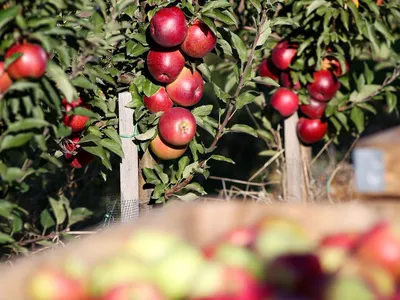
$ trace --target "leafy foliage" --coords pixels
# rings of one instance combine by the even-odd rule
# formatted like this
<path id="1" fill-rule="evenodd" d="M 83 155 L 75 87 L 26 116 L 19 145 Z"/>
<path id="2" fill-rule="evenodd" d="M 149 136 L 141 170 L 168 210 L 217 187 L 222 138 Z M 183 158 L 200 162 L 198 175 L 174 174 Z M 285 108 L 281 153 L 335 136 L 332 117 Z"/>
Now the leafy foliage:
<path id="1" fill-rule="evenodd" d="M 169 0 L 77 0 L 1 1 L 0 22 L 0 53 L 3 57 L 9 47 L 17 42 L 27 41 L 40 44 L 49 55 L 45 77 L 15 81 L 9 89 L 0 96 L 0 242 L 2 251 L 7 254 L 26 253 L 28 248 L 46 245 L 48 240 L 67 236 L 69 230 L 93 214 L 74 200 L 77 190 L 99 175 L 105 180 L 123 156 L 116 109 L 118 93 L 128 91 L 133 97 L 128 106 L 134 115 L 135 133 L 129 138 L 138 145 L 142 155 L 149 150 L 149 143 L 157 135 L 160 113 L 151 113 L 144 105 L 144 96 L 150 97 L 160 88 L 160 84 L 153 81 L 146 68 L 146 58 L 153 42 L 149 33 L 150 20 L 160 8 L 175 5 L 182 9 L 189 24 L 200 19 L 217 35 L 217 44 L 211 54 L 202 59 L 186 59 L 186 66 L 199 71 L 205 83 L 205 96 L 196 107 L 190 107 L 199 129 L 184 155 L 174 161 L 162 161 L 158 159 L 152 167 L 142 170 L 147 183 L 154 187 L 150 202 L 163 203 L 173 196 L 187 202 L 207 193 L 200 183 L 201 177 L 207 179 L 210 175 L 210 160 L 218 161 L 222 164 L 235 162 L 217 151 L 220 138 L 232 133 L 246 134 L 264 141 L 267 147 L 259 155 L 272 156 L 281 153 L 280 118 L 275 117 L 268 103 L 269 94 L 279 85 L 274 80 L 259 76 L 257 69 L 262 60 L 270 56 L 272 48 L 284 38 L 299 44 L 296 57 L 290 71 L 291 79 L 303 83 L 298 95 L 303 103 L 307 103 L 305 84 L 312 81 L 312 70 L 320 68 L 325 57 L 332 56 L 338 60 L 342 69 L 346 69 L 346 60 L 351 61 L 351 72 L 340 78 L 342 88 L 327 106 L 325 116 L 332 125 L 330 135 L 336 138 L 344 129 L 358 135 L 364 130 L 369 114 L 377 113 L 378 100 L 385 100 L 389 113 L 397 108 L 396 81 L 400 73 L 398 52 L 395 48 L 399 39 L 400 6 L 395 0 L 379 6 L 373 0 L 362 0 L 358 8 L 352 1 L 268 0 L 235 1 L 221 0 L 198 1 L 192 0 L 173 1 Z M 71 168 L 66 156 L 76 154 L 76 149 L 69 149 L 73 134 L 63 122 L 64 115 L 82 115 L 90 117 L 83 131 L 79 132 L 79 151 L 85 151 L 96 157 L 95 161 L 80 169 Z M 254 126 L 247 124 L 233 124 L 232 119 L 239 110 L 250 111 Z M 61 101 L 65 98 L 70 104 L 79 97 L 90 108 L 76 107 L 66 113 Z M 18 59 L 17 55 L 4 60 L 6 70 Z M 376 82 L 377 71 L 387 73 L 385 82 Z"/>

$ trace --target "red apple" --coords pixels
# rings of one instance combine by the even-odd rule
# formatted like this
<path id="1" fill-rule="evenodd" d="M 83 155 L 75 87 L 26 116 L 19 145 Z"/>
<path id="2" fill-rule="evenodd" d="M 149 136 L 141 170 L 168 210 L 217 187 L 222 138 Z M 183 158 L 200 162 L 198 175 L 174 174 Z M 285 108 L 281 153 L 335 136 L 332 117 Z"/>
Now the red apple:
<path id="1" fill-rule="evenodd" d="M 197 20 L 188 28 L 187 35 L 184 41 L 180 46 L 183 52 L 189 56 L 195 58 L 202 58 L 212 51 L 216 44 L 217 39 L 215 35 L 206 24 L 198 20 Z"/>
<path id="2" fill-rule="evenodd" d="M 80 138 L 79 134 L 74 136 L 71 136 L 69 140 L 64 146 L 67 151 L 64 155 L 65 158 L 71 167 L 76 168 L 81 168 L 89 164 L 94 158 L 94 156 L 90 153 L 82 149 L 80 149 L 81 147 L 79 144 Z"/>
<path id="3" fill-rule="evenodd" d="M 306 116 L 312 119 L 319 119 L 323 117 L 324 115 L 327 104 L 326 102 L 317 101 L 317 100 L 310 98 L 309 100 L 309 104 L 301 104 L 299 108 L 302 113 Z"/>
<path id="4" fill-rule="evenodd" d="M 4 69 L 4 62 L 0 62 L 0 93 L 5 93 L 9 88 L 12 84 L 12 81 L 9 75 Z"/>
<path id="5" fill-rule="evenodd" d="M 174 81 L 178 76 L 181 72 L 184 67 L 185 63 L 185 59 L 180 50 L 175 48 L 169 49 L 158 47 L 156 47 L 151 49 L 148 53 L 147 58 L 147 67 L 149 72 L 155 80 L 164 83 L 169 83 Z"/>
<path id="6" fill-rule="evenodd" d="M 196 120 L 192 113 L 188 110 L 184 108 L 180 107 L 174 107 L 169 110 L 163 113 L 159 120 L 158 129 L 161 137 L 165 142 L 174 146 L 184 146 L 188 144 L 195 136 L 197 127 Z"/>
<path id="7" fill-rule="evenodd" d="M 186 19 L 184 14 L 181 9 L 177 7 L 161 8 L 152 18 L 150 22 L 150 33 L 155 42 L 162 46 L 167 47 L 171 47 L 179 45 L 185 40 L 187 33 L 187 28 Z"/>
<path id="8" fill-rule="evenodd" d="M 310 95 L 313 98 L 320 101 L 327 101 L 331 99 L 336 93 L 340 87 L 340 83 L 330 70 L 322 70 L 314 72 L 313 76 L 314 82 L 307 84 L 307 88 Z"/>
<path id="9" fill-rule="evenodd" d="M 299 99 L 297 95 L 293 92 L 290 90 L 286 88 L 279 88 L 273 95 L 271 98 L 271 103 L 272 107 L 280 113 L 283 117 L 287 117 L 291 115 L 297 111 L 299 104 Z"/>
<path id="10" fill-rule="evenodd" d="M 156 93 L 149 97 L 145 96 L 144 99 L 144 104 L 149 111 L 153 113 L 170 110 L 169 109 L 173 107 L 173 103 L 166 91 L 164 87 L 160 87 L 160 88 Z"/>
<path id="11" fill-rule="evenodd" d="M 158 290 L 158 289 L 149 283 L 141 282 L 133 282 L 135 283 L 130 283 L 117 286 L 109 291 L 103 296 L 98 300 L 122 300 L 132 299 L 155 300 L 167 300 Z"/>
<path id="12" fill-rule="evenodd" d="M 303 253 L 301 254 L 287 254 L 278 257 L 269 263 L 265 271 L 266 275 L 266 282 L 276 290 L 282 292 L 283 294 L 295 296 L 306 299 L 320 299 L 323 292 L 323 285 L 326 277 L 321 267 L 318 257 L 311 253 Z"/>
<path id="13" fill-rule="evenodd" d="M 201 99 L 203 95 L 204 87 L 204 83 L 202 78 L 199 72 L 195 71 L 193 74 L 191 69 L 184 67 L 177 79 L 173 82 L 168 84 L 166 87 L 167 92 L 173 101 L 177 104 L 181 106 L 187 107 L 192 106 L 198 103 Z"/>
<path id="14" fill-rule="evenodd" d="M 271 293 L 267 286 L 263 286 L 252 277 L 250 273 L 243 269 L 230 266 L 211 265 L 200 271 L 195 279 L 196 284 L 192 291 L 194 295 L 189 299 L 196 300 L 255 300 L 270 299 Z"/>
<path id="15" fill-rule="evenodd" d="M 155 155 L 159 158 L 163 160 L 170 160 L 175 159 L 183 155 L 187 149 L 187 145 L 185 146 L 178 146 L 180 147 L 170 145 L 160 139 L 159 135 L 157 135 L 150 143 L 150 148 Z"/>
<path id="16" fill-rule="evenodd" d="M 236 228 L 229 232 L 224 236 L 222 237 L 222 241 L 229 243 L 233 245 L 243 247 L 250 248 L 251 246 L 254 242 L 256 238 L 258 233 L 256 228 L 252 226 L 250 227 L 242 227 Z"/>
<path id="17" fill-rule="evenodd" d="M 290 66 L 296 54 L 298 45 L 285 40 L 277 44 L 272 51 L 271 57 L 273 62 L 276 67 L 282 70 L 287 70 Z"/>
<path id="18" fill-rule="evenodd" d="M 303 118 L 304 117 L 300 118 L 297 124 L 297 133 L 299 138 L 303 143 L 308 144 L 314 143 L 320 140 L 324 137 L 327 132 L 328 128 L 328 123 L 324 122 L 319 119 L 311 119 Z"/>
<path id="19" fill-rule="evenodd" d="M 400 278 L 400 231 L 396 228 L 391 226 L 387 223 L 383 222 L 375 226 L 364 235 L 361 238 L 357 251 L 357 256 L 363 261 L 381 266 L 396 278 Z"/>
<path id="20" fill-rule="evenodd" d="M 383 4 L 384 0 L 377 0 L 376 2 L 377 6 L 379 6 Z"/>
<path id="21" fill-rule="evenodd" d="M 65 98 L 62 101 L 62 105 L 64 106 L 65 110 L 63 121 L 64 125 L 70 127 L 72 130 L 72 132 L 81 132 L 85 127 L 87 122 L 90 118 L 88 116 L 72 114 L 68 114 L 68 112 L 72 111 L 74 108 L 78 107 L 82 107 L 90 110 L 90 106 L 82 101 L 80 97 L 78 99 L 72 102 L 73 103 L 68 103 Z"/>
<path id="22" fill-rule="evenodd" d="M 85 300 L 89 299 L 84 285 L 82 281 L 78 279 L 70 277 L 63 272 L 49 267 L 47 267 L 39 270 L 34 273 L 30 280 L 28 288 L 29 299 L 34 300 Z"/>
<path id="23" fill-rule="evenodd" d="M 262 77 L 268 77 L 274 80 L 274 81 L 278 81 L 279 77 L 280 71 L 273 63 L 271 58 L 267 58 L 262 61 L 258 68 L 258 75 Z M 271 85 L 266 85 L 269 86 Z"/>
<path id="24" fill-rule="evenodd" d="M 298 90 L 301 88 L 301 85 L 300 81 L 298 81 L 294 84 L 290 76 L 290 72 L 281 72 L 280 76 L 280 80 L 281 86 L 291 89 Z"/>
<path id="25" fill-rule="evenodd" d="M 348 60 L 344 61 L 346 62 L 346 69 L 343 71 L 341 67 L 340 62 L 335 58 L 331 56 L 326 56 L 323 60 L 321 64 L 321 69 L 324 70 L 331 70 L 333 74 L 337 77 L 340 77 L 348 73 L 350 69 L 350 65 Z"/>
<path id="26" fill-rule="evenodd" d="M 41 46 L 37 44 L 27 43 L 21 44 L 15 44 L 6 51 L 5 57 L 6 59 L 17 53 L 21 53 L 23 55 L 18 58 L 9 66 L 7 71 L 11 78 L 15 80 L 28 78 L 37 79 L 43 76 L 46 70 L 48 58 L 47 54 Z"/>

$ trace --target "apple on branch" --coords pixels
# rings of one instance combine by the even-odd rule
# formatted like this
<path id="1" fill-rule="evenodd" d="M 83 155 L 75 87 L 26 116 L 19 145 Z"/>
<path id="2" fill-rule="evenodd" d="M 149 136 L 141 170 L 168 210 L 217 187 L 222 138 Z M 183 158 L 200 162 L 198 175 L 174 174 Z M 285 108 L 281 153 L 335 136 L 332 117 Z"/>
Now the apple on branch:
<path id="1" fill-rule="evenodd" d="M 150 33 L 155 42 L 160 45 L 166 47 L 173 47 L 181 44 L 185 40 L 187 33 L 187 29 L 186 19 L 184 14 L 180 8 L 176 7 L 161 8 L 151 19 L 150 24 Z"/>
<path id="2" fill-rule="evenodd" d="M 5 55 L 5 59 L 10 58 L 14 54 L 21 54 L 21 56 L 14 60 L 8 68 L 7 71 L 10 77 L 15 80 L 22 79 L 38 79 L 43 76 L 46 70 L 47 66 L 48 56 L 44 49 L 40 45 L 31 43 L 17 43 L 12 46 L 6 51 Z"/>

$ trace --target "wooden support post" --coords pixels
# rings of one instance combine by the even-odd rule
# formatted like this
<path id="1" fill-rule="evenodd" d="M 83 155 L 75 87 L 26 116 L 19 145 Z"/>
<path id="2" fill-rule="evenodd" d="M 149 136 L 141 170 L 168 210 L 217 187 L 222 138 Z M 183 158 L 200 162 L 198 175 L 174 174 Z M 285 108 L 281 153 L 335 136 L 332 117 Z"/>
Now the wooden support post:
<path id="1" fill-rule="evenodd" d="M 121 222 L 125 222 L 139 217 L 139 176 L 138 155 L 138 151 L 137 147 L 130 138 L 122 138 L 122 148 L 124 153 L 124 157 L 121 162 L 120 167 L 120 180 Z M 119 105 L 119 134 L 122 136 L 132 136 L 134 131 L 133 116 L 133 111 L 125 106 L 133 99 L 129 92 L 119 93 L 118 99 Z"/>
<path id="2" fill-rule="evenodd" d="M 302 190 L 301 186 L 302 178 L 302 167 L 300 151 L 300 143 L 298 139 L 296 131 L 296 127 L 298 119 L 297 112 L 285 120 L 284 127 L 285 160 L 286 164 L 286 183 L 287 197 L 286 201 L 290 203 L 297 202 L 297 203 L 302 201 Z"/>

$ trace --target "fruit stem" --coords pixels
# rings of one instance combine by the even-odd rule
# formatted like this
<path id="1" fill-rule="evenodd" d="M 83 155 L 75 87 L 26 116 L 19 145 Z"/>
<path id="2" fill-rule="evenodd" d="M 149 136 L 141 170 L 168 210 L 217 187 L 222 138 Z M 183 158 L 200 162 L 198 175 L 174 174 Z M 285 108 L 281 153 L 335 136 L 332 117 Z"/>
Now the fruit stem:
<path id="1" fill-rule="evenodd" d="M 247 73 L 253 62 L 254 58 L 255 51 L 263 29 L 264 25 L 267 20 L 267 9 L 264 9 L 262 15 L 253 44 L 252 48 L 244 69 L 240 77 L 238 85 L 234 95 L 232 99 L 228 101 L 228 108 L 224 119 L 222 123 L 219 127 L 218 131 L 213 141 L 207 150 L 211 150 L 215 148 L 219 140 L 222 136 L 225 128 L 232 117 L 235 111 L 235 100 L 239 95 L 244 85 L 244 81 Z M 165 192 L 165 198 L 168 199 L 168 197 L 183 189 L 186 185 L 190 183 L 194 177 L 193 173 L 184 180 L 184 181 L 174 186 Z M 203 169 L 206 165 L 207 159 L 203 159 L 199 164 L 199 168 Z"/>

